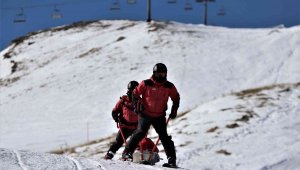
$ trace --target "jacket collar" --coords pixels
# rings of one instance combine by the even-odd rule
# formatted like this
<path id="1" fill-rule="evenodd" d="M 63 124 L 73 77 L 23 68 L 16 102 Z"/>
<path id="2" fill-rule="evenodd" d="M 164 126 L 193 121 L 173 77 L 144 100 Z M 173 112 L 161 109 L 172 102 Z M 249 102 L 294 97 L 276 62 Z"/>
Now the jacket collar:
<path id="1" fill-rule="evenodd" d="M 153 77 L 153 74 L 150 79 L 151 79 L 156 86 L 162 86 L 167 80 L 161 83 L 156 82 Z"/>

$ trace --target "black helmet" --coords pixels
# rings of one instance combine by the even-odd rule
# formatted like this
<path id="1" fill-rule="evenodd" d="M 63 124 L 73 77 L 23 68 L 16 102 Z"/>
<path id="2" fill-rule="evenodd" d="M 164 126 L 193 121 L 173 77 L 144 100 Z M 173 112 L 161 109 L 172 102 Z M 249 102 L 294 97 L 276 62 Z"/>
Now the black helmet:
<path id="1" fill-rule="evenodd" d="M 165 64 L 161 63 L 157 63 L 157 65 L 156 63 L 153 69 L 153 74 L 155 72 L 166 73 L 167 72 L 167 68 Z"/>
<path id="2" fill-rule="evenodd" d="M 130 81 L 127 86 L 127 89 L 132 91 L 133 90 L 140 84 L 136 81 Z"/>
<path id="3" fill-rule="evenodd" d="M 161 83 L 165 82 L 167 79 L 167 66 L 166 68 L 165 64 L 161 63 L 158 63 L 154 66 L 153 71 L 153 78 L 156 82 Z"/>

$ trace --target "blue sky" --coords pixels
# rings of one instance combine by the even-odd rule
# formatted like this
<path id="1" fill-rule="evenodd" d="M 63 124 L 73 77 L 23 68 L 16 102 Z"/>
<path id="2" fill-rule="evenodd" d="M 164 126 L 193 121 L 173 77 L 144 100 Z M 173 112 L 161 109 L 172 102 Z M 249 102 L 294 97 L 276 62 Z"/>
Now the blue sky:
<path id="1" fill-rule="evenodd" d="M 127 0 L 0 0 L 0 50 L 6 47 L 12 39 L 30 32 L 51 27 L 70 23 L 82 20 L 117 19 L 145 20 L 147 16 L 146 8 L 147 0 L 135 0 L 138 2 L 132 5 L 127 3 Z M 269 27 L 283 24 L 286 26 L 292 26 L 300 24 L 300 11 L 298 8 L 300 5 L 300 0 L 217 0 L 208 5 L 208 24 L 229 27 L 248 27 L 252 28 L 263 27 Z M 167 0 L 152 0 L 152 18 L 155 20 L 172 20 L 186 23 L 203 24 L 203 4 L 195 2 L 197 0 L 179 0 L 174 4 L 169 4 Z M 16 23 L 13 22 L 17 14 L 21 14 L 21 8 L 23 8 L 23 13 L 26 17 L 26 23 Z M 64 18 L 54 20 L 51 16 L 55 8 L 59 9 Z M 110 8 L 114 2 L 118 2 L 120 6 L 120 10 L 111 11 Z M 193 9 L 189 11 L 183 10 L 187 2 L 191 4 Z M 218 14 L 222 9 L 226 12 L 226 16 L 219 16 Z"/>

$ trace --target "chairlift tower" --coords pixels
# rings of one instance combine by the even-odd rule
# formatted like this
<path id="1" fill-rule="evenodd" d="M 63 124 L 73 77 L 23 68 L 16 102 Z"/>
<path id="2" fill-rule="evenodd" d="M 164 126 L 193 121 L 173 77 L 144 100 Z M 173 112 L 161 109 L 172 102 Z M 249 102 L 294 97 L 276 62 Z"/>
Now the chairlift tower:
<path id="1" fill-rule="evenodd" d="M 196 2 L 201 3 L 205 4 L 204 5 L 204 25 L 207 25 L 208 16 L 207 11 L 208 13 L 208 3 L 213 2 L 215 2 L 215 0 L 196 0 Z"/>
<path id="2" fill-rule="evenodd" d="M 151 20 L 151 0 L 148 0 L 147 3 L 147 22 L 151 22 L 152 18 Z"/>

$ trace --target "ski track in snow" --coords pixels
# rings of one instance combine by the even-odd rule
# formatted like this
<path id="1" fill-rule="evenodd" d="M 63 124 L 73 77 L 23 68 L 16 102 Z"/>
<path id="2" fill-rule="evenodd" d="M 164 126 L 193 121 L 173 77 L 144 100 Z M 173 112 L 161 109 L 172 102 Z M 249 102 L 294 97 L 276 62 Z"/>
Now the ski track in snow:
<path id="1" fill-rule="evenodd" d="M 277 68 L 276 71 L 276 77 L 273 83 L 274 84 L 278 83 L 279 81 L 278 82 L 281 73 L 281 69 L 284 68 L 284 67 L 289 60 L 293 57 L 294 53 L 295 52 L 291 50 L 288 54 L 287 56 L 280 64 Z"/>
<path id="2" fill-rule="evenodd" d="M 108 170 L 101 164 L 99 163 L 101 162 L 97 162 L 99 168 L 101 168 L 103 170 Z"/>
<path id="3" fill-rule="evenodd" d="M 79 162 L 75 159 L 69 156 L 66 156 L 67 159 L 71 160 L 74 164 L 76 168 L 76 170 L 82 170 L 82 167 L 81 167 Z"/>
<path id="4" fill-rule="evenodd" d="M 284 159 L 271 165 L 266 166 L 260 169 L 263 170 L 270 170 L 278 166 L 279 165 L 281 165 L 287 162 L 288 160 L 289 159 Z"/>
<path id="5" fill-rule="evenodd" d="M 108 170 L 103 166 L 105 165 L 102 165 L 99 161 L 88 159 L 88 161 L 92 164 L 96 164 L 96 166 L 103 170 Z"/>
<path id="6" fill-rule="evenodd" d="M 24 170 L 28 170 L 24 164 L 23 163 L 21 159 L 21 156 L 17 150 L 13 150 L 14 154 L 16 155 L 17 161 L 20 167 Z"/>

